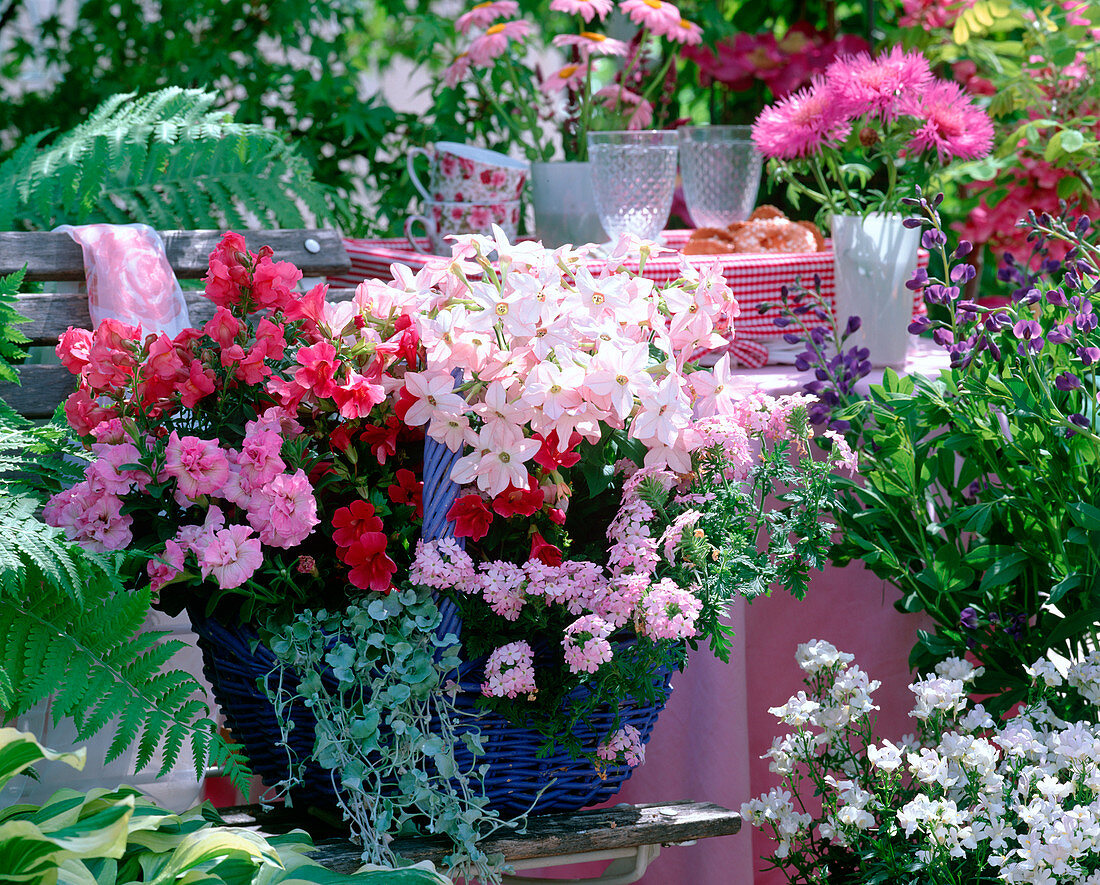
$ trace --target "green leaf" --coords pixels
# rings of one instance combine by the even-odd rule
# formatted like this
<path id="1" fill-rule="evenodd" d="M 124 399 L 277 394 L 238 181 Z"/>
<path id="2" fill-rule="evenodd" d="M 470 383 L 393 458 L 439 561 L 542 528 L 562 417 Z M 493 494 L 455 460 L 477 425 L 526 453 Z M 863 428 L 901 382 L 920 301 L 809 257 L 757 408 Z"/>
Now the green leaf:
<path id="1" fill-rule="evenodd" d="M 1084 502 L 1077 501 L 1066 504 L 1066 509 L 1075 524 L 1089 531 L 1100 531 L 1100 508 Z"/>
<path id="2" fill-rule="evenodd" d="M 997 559 L 984 573 L 979 586 L 979 591 L 983 592 L 1009 583 L 1023 572 L 1032 558 L 1026 553 L 1018 552 Z"/>

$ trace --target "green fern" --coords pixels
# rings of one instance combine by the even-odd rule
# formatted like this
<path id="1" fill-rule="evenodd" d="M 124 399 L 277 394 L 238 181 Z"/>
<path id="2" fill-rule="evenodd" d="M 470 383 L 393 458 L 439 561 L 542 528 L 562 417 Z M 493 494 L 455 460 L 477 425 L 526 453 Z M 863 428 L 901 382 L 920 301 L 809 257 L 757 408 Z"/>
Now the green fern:
<path id="1" fill-rule="evenodd" d="M 218 95 L 198 89 L 167 88 L 138 98 L 135 93 L 114 96 L 102 104 L 84 123 L 42 148 L 52 133 L 36 133 L 0 167 L 0 229 L 49 229 L 59 223 L 73 223 L 142 221 L 160 229 L 242 227 L 246 226 L 299 227 L 332 220 L 327 190 L 313 179 L 311 166 L 278 134 L 257 125 L 236 123 L 228 113 L 214 108 Z"/>

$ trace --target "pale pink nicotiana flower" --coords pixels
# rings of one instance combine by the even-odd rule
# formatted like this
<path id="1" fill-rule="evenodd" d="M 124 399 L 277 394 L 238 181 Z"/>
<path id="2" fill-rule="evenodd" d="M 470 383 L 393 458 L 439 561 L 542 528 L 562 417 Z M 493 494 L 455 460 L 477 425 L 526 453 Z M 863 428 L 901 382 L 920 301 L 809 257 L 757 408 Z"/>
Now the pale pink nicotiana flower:
<path id="1" fill-rule="evenodd" d="M 570 14 L 580 15 L 587 24 L 596 16 L 602 21 L 613 8 L 613 0 L 551 0 L 549 7 L 551 11 L 558 11 Z"/>
<path id="2" fill-rule="evenodd" d="M 770 158 L 791 159 L 819 154 L 824 147 L 835 145 L 846 137 L 851 124 L 840 111 L 832 89 L 819 77 L 814 77 L 810 86 L 790 95 L 760 112 L 752 128 L 752 139 L 763 155 Z"/>
<path id="3" fill-rule="evenodd" d="M 486 28 L 498 19 L 515 15 L 518 10 L 518 0 L 488 0 L 485 2 L 479 3 L 458 18 L 455 23 L 455 27 L 458 32 L 464 35 L 473 27 Z"/>
<path id="4" fill-rule="evenodd" d="M 616 56 L 627 56 L 628 46 L 624 41 L 614 39 L 599 33 L 587 31 L 583 31 L 578 34 L 564 34 L 553 37 L 552 44 L 557 47 L 576 46 L 583 56 L 595 55 Z"/>
<path id="5" fill-rule="evenodd" d="M 524 38 L 531 32 L 531 26 L 528 22 L 519 20 L 494 24 L 487 29 L 486 33 L 475 39 L 467 50 L 472 65 L 485 66 L 506 52 L 511 41 L 516 41 Z"/>

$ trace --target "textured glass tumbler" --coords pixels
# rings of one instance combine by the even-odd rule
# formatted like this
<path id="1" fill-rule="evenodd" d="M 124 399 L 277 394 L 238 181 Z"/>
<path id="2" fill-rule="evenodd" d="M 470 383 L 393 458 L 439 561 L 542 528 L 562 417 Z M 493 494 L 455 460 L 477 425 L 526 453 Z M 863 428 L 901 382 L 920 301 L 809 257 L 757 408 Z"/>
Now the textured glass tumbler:
<path id="1" fill-rule="evenodd" d="M 751 139 L 751 126 L 690 126 L 679 128 L 681 168 L 685 201 L 693 223 L 697 227 L 723 227 L 748 218 L 754 207 L 761 176 L 763 158 Z"/>
<path id="2" fill-rule="evenodd" d="M 598 214 L 605 231 L 613 242 L 626 232 L 644 240 L 655 240 L 668 222 L 676 180 L 678 139 L 674 130 L 588 132 L 588 153 L 592 168 L 593 187 Z"/>

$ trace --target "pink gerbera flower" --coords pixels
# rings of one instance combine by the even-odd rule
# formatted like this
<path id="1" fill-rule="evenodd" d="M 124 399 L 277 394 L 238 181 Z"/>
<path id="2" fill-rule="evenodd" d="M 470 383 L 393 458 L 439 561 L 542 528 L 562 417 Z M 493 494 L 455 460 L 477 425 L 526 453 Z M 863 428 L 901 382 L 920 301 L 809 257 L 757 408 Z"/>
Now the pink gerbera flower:
<path id="1" fill-rule="evenodd" d="M 551 0 L 549 6 L 550 10 L 580 15 L 587 24 L 596 16 L 602 21 L 614 6 L 612 0 Z"/>
<path id="2" fill-rule="evenodd" d="M 663 30 L 655 31 L 659 36 L 663 36 L 674 42 L 692 46 L 699 45 L 702 41 L 702 27 L 681 17 L 677 23 Z"/>
<path id="3" fill-rule="evenodd" d="M 984 110 L 974 105 L 956 82 L 941 81 L 934 84 L 919 97 L 915 96 L 905 103 L 904 112 L 923 120 L 914 131 L 912 139 L 907 146 L 907 151 L 915 154 L 934 149 L 943 163 L 955 158 L 976 159 L 987 155 L 992 147 L 994 131 L 992 123 Z"/>
<path id="4" fill-rule="evenodd" d="M 899 46 L 895 46 L 888 54 L 873 58 L 866 53 L 841 56 L 826 69 L 825 77 L 833 90 L 842 113 L 851 117 L 866 115 L 888 122 L 894 120 L 902 112 L 901 105 L 909 96 L 917 96 L 932 84 L 933 76 L 926 58 L 918 51 L 906 52 Z"/>
<path id="5" fill-rule="evenodd" d="M 552 42 L 556 47 L 577 46 L 584 58 L 590 55 L 625 56 L 628 51 L 628 45 L 623 41 L 610 38 L 603 34 L 586 31 L 576 34 L 565 34 L 554 37 Z"/>
<path id="6" fill-rule="evenodd" d="M 518 10 L 518 0 L 489 0 L 476 5 L 457 19 L 455 25 L 457 31 L 465 35 L 472 27 L 486 28 L 499 18 L 515 15 Z"/>
<path id="7" fill-rule="evenodd" d="M 833 90 L 819 77 L 814 77 L 810 86 L 791 95 L 761 111 L 752 128 L 752 138 L 758 149 L 768 158 L 790 159 L 818 154 L 823 147 L 834 145 L 846 138 L 851 123 L 839 110 Z"/>
<path id="8" fill-rule="evenodd" d="M 677 26 L 681 19 L 680 13 L 677 7 L 663 0 L 621 0 L 619 5 L 620 9 L 634 23 L 658 33 L 663 33 Z"/>
<path id="9" fill-rule="evenodd" d="M 467 51 L 472 65 L 485 66 L 506 52 L 511 41 L 519 40 L 527 36 L 531 30 L 531 26 L 528 22 L 520 20 L 494 24 L 487 29 L 486 33 L 474 40 Z"/>
<path id="10" fill-rule="evenodd" d="M 567 64 L 559 70 L 545 79 L 540 86 L 541 90 L 547 94 L 557 93 L 565 89 L 576 90 L 582 87 L 590 67 L 586 64 Z"/>

